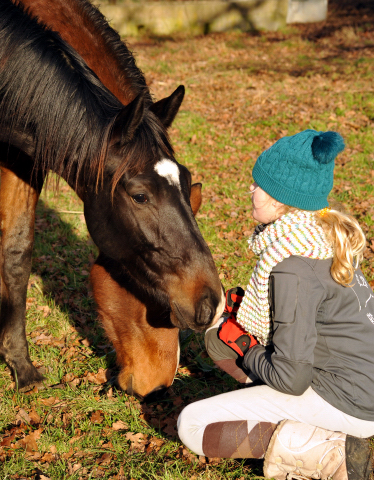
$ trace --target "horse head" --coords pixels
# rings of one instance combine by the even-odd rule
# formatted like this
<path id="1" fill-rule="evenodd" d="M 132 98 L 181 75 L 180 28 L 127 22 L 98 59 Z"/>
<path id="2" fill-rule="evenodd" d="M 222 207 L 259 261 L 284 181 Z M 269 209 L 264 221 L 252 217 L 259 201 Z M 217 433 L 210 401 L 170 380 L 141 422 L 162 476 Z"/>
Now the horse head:
<path id="1" fill-rule="evenodd" d="M 171 96 L 147 107 L 141 94 L 120 112 L 112 129 L 112 135 L 106 163 L 103 174 L 101 187 L 88 186 L 83 195 L 87 227 L 95 243 L 106 256 L 117 262 L 141 287 L 149 292 L 171 312 L 171 320 L 176 327 L 184 329 L 204 330 L 219 318 L 224 306 L 223 291 L 211 253 L 199 230 L 194 215 L 201 203 L 201 184 L 191 185 L 191 176 L 188 170 L 176 161 L 169 143 L 166 130 L 171 124 L 183 99 L 184 87 L 179 87 Z M 142 168 L 135 172 L 128 166 L 122 169 L 123 158 L 133 158 L 138 166 L 142 159 Z"/>

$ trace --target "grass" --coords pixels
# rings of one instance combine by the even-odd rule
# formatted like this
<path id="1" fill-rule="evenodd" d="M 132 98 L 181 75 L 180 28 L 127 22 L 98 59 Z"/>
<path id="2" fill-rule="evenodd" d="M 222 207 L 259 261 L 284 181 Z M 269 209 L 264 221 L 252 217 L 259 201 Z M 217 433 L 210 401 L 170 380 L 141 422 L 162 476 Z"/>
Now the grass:
<path id="1" fill-rule="evenodd" d="M 374 188 L 374 157 L 372 68 L 374 59 L 374 31 L 368 27 L 332 33 L 308 41 L 297 28 L 255 36 L 241 33 L 219 34 L 195 38 L 129 40 L 156 99 L 168 95 L 180 84 L 186 85 L 186 98 L 170 132 L 178 161 L 190 168 L 194 181 L 203 182 L 204 203 L 197 217 L 200 228 L 211 249 L 224 286 L 245 285 L 256 261 L 247 249 L 246 239 L 253 228 L 248 191 L 252 168 L 258 155 L 280 137 L 308 128 L 340 131 L 348 145 L 338 159 L 332 198 L 345 203 L 363 226 L 368 239 L 363 269 L 369 281 L 374 285 Z M 205 353 L 202 335 L 183 332 L 181 364 L 167 398 L 152 405 L 144 405 L 115 388 L 115 356 L 98 322 L 88 280 L 90 265 L 98 253 L 85 228 L 82 203 L 63 181 L 56 196 L 51 185 L 45 190 L 38 204 L 32 274 L 29 283 L 27 310 L 27 329 L 31 356 L 35 364 L 43 369 L 48 382 L 53 387 L 26 395 L 13 391 L 9 373 L 4 363 L 0 363 L 0 432 L 3 444 L 0 448 L 0 479 L 36 478 L 65 479 L 234 479 L 238 480 L 262 478 L 262 461 L 210 460 L 195 456 L 181 445 L 175 434 L 176 419 L 183 406 L 199 398 L 238 388 L 234 381 L 214 368 Z M 113 427 L 121 421 L 122 429 Z"/>

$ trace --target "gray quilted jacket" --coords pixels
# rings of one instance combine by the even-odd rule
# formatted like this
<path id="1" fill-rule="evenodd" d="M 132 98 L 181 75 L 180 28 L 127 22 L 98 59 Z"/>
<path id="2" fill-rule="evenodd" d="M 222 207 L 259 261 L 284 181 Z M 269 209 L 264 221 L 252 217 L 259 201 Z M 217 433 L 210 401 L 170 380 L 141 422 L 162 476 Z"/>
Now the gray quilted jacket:
<path id="1" fill-rule="evenodd" d="M 249 350 L 244 359 L 243 365 L 254 373 L 268 385 L 281 392 L 296 395 L 300 395 L 310 386 L 328 402 L 343 412 L 360 419 L 374 421 L 374 293 L 361 272 L 357 270 L 351 287 L 344 287 L 335 282 L 330 275 L 331 260 L 316 260 L 298 256 L 291 256 L 273 267 L 269 288 L 269 293 L 273 324 L 273 345 L 266 347 L 257 345 Z"/>

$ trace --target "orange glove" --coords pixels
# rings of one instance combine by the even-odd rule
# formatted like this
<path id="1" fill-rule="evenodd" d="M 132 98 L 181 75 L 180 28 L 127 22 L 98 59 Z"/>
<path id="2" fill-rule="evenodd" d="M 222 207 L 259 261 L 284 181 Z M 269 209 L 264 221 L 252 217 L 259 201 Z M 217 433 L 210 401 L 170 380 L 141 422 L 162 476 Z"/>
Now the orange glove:
<path id="1" fill-rule="evenodd" d="M 233 312 L 230 317 L 221 324 L 218 331 L 218 335 L 221 340 L 233 349 L 241 356 L 245 355 L 249 349 L 258 343 L 255 337 L 248 333 L 236 322 Z"/>

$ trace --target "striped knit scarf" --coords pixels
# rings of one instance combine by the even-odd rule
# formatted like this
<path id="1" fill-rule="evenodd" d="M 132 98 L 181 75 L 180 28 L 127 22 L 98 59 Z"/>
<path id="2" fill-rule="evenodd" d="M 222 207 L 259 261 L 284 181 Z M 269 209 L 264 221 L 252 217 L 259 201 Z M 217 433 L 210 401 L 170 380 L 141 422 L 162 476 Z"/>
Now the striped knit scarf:
<path id="1" fill-rule="evenodd" d="M 315 259 L 325 259 L 333 257 L 333 251 L 325 236 L 322 228 L 315 222 L 315 212 L 298 211 L 284 215 L 273 223 L 268 225 L 262 232 L 253 234 L 248 242 L 251 249 L 259 257 L 237 314 L 237 322 L 248 332 L 254 335 L 261 344 L 266 346 L 272 342 L 272 328 L 269 309 L 268 292 L 270 274 L 274 266 L 284 259 L 294 255 L 304 256 Z"/>

